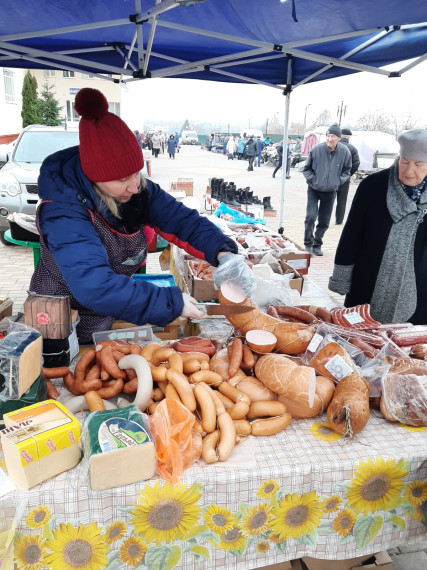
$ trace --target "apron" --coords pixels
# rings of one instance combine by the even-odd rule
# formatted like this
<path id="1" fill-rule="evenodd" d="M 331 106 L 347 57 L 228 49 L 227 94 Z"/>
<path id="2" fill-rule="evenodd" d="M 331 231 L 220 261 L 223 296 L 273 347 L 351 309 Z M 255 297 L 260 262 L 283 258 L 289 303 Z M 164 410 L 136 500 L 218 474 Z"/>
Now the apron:
<path id="1" fill-rule="evenodd" d="M 41 256 L 30 283 L 30 291 L 41 295 L 66 296 L 70 298 L 71 308 L 78 310 L 80 320 L 77 326 L 77 336 L 81 344 L 93 344 L 92 332 L 110 330 L 114 318 L 106 315 L 102 315 L 80 304 L 72 295 L 50 251 L 41 235 L 40 242 Z M 120 233 L 109 226 L 105 220 L 98 214 L 88 210 L 93 224 L 107 253 L 111 269 L 117 274 L 123 274 L 131 277 L 141 266 L 147 257 L 147 241 L 143 226 L 136 232 L 132 234 Z M 36 212 L 38 217 L 43 201 Z"/>

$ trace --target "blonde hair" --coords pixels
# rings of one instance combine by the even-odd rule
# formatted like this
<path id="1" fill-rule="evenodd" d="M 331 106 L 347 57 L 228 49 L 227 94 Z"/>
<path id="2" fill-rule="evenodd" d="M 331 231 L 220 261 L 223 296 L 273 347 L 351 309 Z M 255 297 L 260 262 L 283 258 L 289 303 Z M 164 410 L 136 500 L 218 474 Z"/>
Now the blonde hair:
<path id="1" fill-rule="evenodd" d="M 108 195 L 101 191 L 95 183 L 93 183 L 93 187 L 101 202 L 99 210 L 99 214 L 108 209 L 116 218 L 121 219 L 119 211 L 119 203 L 112 197 Z M 145 178 L 141 172 L 141 178 L 140 184 L 138 188 L 138 193 L 139 193 L 146 188 L 146 182 Z"/>

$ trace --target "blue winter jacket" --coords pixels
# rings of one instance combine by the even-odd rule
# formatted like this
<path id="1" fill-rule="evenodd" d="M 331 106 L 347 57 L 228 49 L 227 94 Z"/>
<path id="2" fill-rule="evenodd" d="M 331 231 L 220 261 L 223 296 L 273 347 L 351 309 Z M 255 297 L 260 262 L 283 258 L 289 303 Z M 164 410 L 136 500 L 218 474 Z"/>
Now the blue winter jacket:
<path id="1" fill-rule="evenodd" d="M 105 209 L 81 167 L 78 147 L 73 147 L 58 152 L 46 158 L 41 167 L 38 183 L 40 199 L 47 201 L 40 210 L 38 217 L 39 229 L 65 281 L 74 297 L 83 305 L 96 312 L 139 325 L 148 323 L 165 326 L 182 313 L 183 305 L 182 293 L 178 287 L 160 287 L 141 281 L 133 281 L 127 276 L 114 273 L 110 266 L 106 251 L 93 224 L 88 210 L 102 212 L 102 216 L 111 227 L 121 233 L 125 233 L 121 222 Z M 176 200 L 151 181 L 146 180 L 149 202 L 149 225 L 166 240 L 184 249 L 189 253 L 214 265 L 218 266 L 217 255 L 221 250 L 237 253 L 237 245 L 206 218 L 201 217 L 196 210 L 188 208 Z"/>

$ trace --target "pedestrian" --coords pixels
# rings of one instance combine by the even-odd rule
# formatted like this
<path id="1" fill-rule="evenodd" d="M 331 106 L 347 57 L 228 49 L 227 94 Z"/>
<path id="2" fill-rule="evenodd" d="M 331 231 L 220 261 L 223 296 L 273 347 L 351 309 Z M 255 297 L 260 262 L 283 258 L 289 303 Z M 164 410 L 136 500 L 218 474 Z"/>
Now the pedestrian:
<path id="1" fill-rule="evenodd" d="M 135 130 L 133 131 L 137 139 L 138 143 L 141 148 L 141 150 L 144 146 L 141 134 L 140 133 L 138 130 Z"/>
<path id="2" fill-rule="evenodd" d="M 254 160 L 257 150 L 256 142 L 254 139 L 253 135 L 251 135 L 245 145 L 245 147 L 244 151 L 246 152 L 246 156 L 248 157 L 249 164 L 247 170 L 249 171 L 253 171 L 253 166 Z"/>
<path id="3" fill-rule="evenodd" d="M 272 177 L 275 178 L 275 176 L 278 170 L 282 167 L 283 155 L 283 141 L 281 141 L 276 148 L 278 155 L 278 162 L 274 171 L 273 172 Z"/>
<path id="4" fill-rule="evenodd" d="M 228 159 L 231 160 L 229 159 L 233 160 L 237 147 L 234 137 L 235 136 L 230 136 L 228 141 L 227 144 L 226 150 L 227 150 Z"/>
<path id="5" fill-rule="evenodd" d="M 287 154 L 286 173 L 286 178 L 289 179 L 291 178 L 290 173 L 291 160 L 292 150 L 294 148 L 294 144 L 291 138 L 288 137 L 287 148 Z"/>
<path id="6" fill-rule="evenodd" d="M 156 158 L 158 157 L 161 145 L 161 138 L 159 133 L 155 132 L 152 136 L 151 143 L 152 141 L 152 151 L 154 155 L 155 159 Z"/>
<path id="7" fill-rule="evenodd" d="M 257 146 L 257 164 L 260 168 L 261 166 L 261 154 L 264 147 L 264 142 L 262 141 L 260 136 L 257 136 L 256 144 Z"/>
<path id="8" fill-rule="evenodd" d="M 347 146 L 351 154 L 352 164 L 350 174 L 350 178 L 339 187 L 337 193 L 337 202 L 335 212 L 335 225 L 342 225 L 345 214 L 347 199 L 350 183 L 351 176 L 358 170 L 360 163 L 359 155 L 356 147 L 349 143 L 352 134 L 351 130 L 347 128 L 343 128 L 341 131 L 341 138 L 339 142 Z"/>
<path id="9" fill-rule="evenodd" d="M 244 159 L 243 158 L 245 148 L 245 144 L 246 142 L 244 137 L 242 136 L 240 136 L 238 143 L 237 150 L 237 152 L 238 160 Z"/>
<path id="10" fill-rule="evenodd" d="M 175 159 L 176 143 L 176 142 L 175 138 L 173 134 L 171 134 L 168 140 L 167 145 L 167 150 L 169 154 L 169 158 Z"/>
<path id="11" fill-rule="evenodd" d="M 148 226 L 164 237 L 184 248 L 192 255 L 205 260 L 222 271 L 213 270 L 216 288 L 226 281 L 237 281 L 249 297 L 256 285 L 254 274 L 237 253 L 237 244 L 195 209 L 187 207 L 139 173 L 143 166 L 143 154 L 133 133 L 119 117 L 109 112 L 107 98 L 97 89 L 83 88 L 76 94 L 75 109 L 81 117 L 79 124 L 79 145 L 55 153 L 47 157 L 42 164 L 38 181 L 38 189 L 41 202 L 37 209 L 36 218 L 41 237 L 41 257 L 31 279 L 30 290 L 40 295 L 69 296 L 72 309 L 78 310 L 80 320 L 76 327 L 80 344 L 93 343 L 92 333 L 110 329 L 114 319 L 121 319 L 136 325 L 150 324 L 164 326 L 180 317 L 202 319 L 206 314 L 194 306 L 195 300 L 177 287 L 160 287 L 142 280 L 131 280 L 131 276 L 139 270 L 147 255 L 147 241 L 143 226 Z"/>
<path id="12" fill-rule="evenodd" d="M 322 247 L 324 235 L 329 226 L 336 194 L 339 186 L 349 179 L 351 167 L 351 154 L 345 145 L 339 144 L 341 133 L 339 125 L 335 123 L 328 128 L 326 135 L 326 141 L 313 147 L 308 156 L 303 169 L 303 173 L 308 184 L 306 216 L 305 220 L 304 243 L 306 251 L 317 256 L 323 256 Z M 317 219 L 317 225 L 314 233 L 314 227 Z"/>
<path id="13" fill-rule="evenodd" d="M 212 147 L 212 137 L 211 135 L 206 137 L 205 144 L 208 151 L 211 151 Z"/>
<path id="14" fill-rule="evenodd" d="M 264 141 L 265 146 L 271 146 L 273 143 L 270 137 L 268 136 L 267 136 Z"/>
<path id="15" fill-rule="evenodd" d="M 357 190 L 337 248 L 333 273 L 329 281 L 329 289 L 346 296 L 344 304 L 348 307 L 369 303 L 372 317 L 382 323 L 410 322 L 416 325 L 425 325 L 427 321 L 427 129 L 413 129 L 399 135 L 400 154 L 391 167 L 372 174 L 362 180 Z"/>
<path id="16" fill-rule="evenodd" d="M 292 160 L 291 165 L 292 168 L 296 167 L 296 166 L 300 160 L 301 156 L 302 142 L 300 137 L 297 137 L 295 146 L 293 152 Z"/>
<path id="17" fill-rule="evenodd" d="M 175 132 L 175 138 L 174 136 L 176 143 L 176 152 L 179 153 L 180 147 L 179 142 L 179 138 L 180 138 L 177 132 Z"/>

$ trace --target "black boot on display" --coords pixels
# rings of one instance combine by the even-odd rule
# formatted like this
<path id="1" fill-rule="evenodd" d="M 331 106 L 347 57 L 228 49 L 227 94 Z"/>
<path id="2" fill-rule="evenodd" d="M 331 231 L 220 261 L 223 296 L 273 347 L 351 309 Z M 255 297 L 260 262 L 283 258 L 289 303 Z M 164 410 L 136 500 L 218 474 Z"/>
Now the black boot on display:
<path id="1" fill-rule="evenodd" d="M 271 198 L 270 196 L 268 197 L 264 197 L 263 199 L 263 203 L 264 209 L 268 210 L 272 210 L 273 209 L 270 202 Z"/>
<path id="2" fill-rule="evenodd" d="M 226 204 L 232 206 L 239 206 L 240 204 L 236 201 L 235 196 L 235 192 L 233 189 L 229 189 L 228 188 L 226 196 L 227 194 Z"/>

